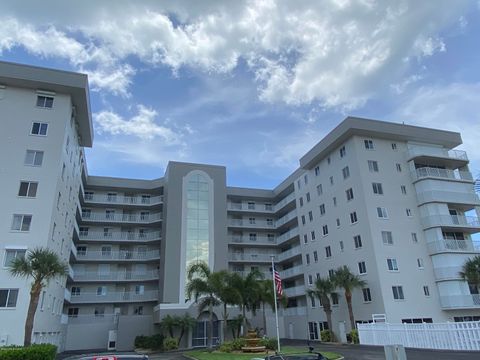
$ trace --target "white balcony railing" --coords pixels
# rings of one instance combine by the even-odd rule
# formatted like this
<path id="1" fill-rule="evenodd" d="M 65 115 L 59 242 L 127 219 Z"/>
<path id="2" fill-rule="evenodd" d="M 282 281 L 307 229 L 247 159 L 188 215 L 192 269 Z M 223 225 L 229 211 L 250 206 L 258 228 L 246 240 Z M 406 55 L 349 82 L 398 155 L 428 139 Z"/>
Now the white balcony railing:
<path id="1" fill-rule="evenodd" d="M 248 219 L 229 219 L 228 224 L 233 227 L 257 228 L 275 229 L 275 224 L 273 220 L 271 221 L 261 220 L 255 219 L 255 221 L 251 221 Z"/>
<path id="2" fill-rule="evenodd" d="M 437 190 L 435 191 L 424 191 L 417 193 L 417 199 L 420 204 L 431 202 L 455 203 L 460 204 L 465 204 L 480 205 L 480 201 L 477 195 L 472 191 L 471 193 L 467 192 L 457 192 L 449 191 Z"/>
<path id="3" fill-rule="evenodd" d="M 412 147 L 408 149 L 408 154 L 409 158 L 412 158 L 422 156 L 440 157 L 466 161 L 468 161 L 467 155 L 465 151 L 457 150 L 450 150 L 435 148 L 428 148 Z"/>
<path id="4" fill-rule="evenodd" d="M 84 212 L 82 214 L 82 221 L 93 221 L 113 223 L 117 222 L 120 223 L 150 223 L 160 221 L 162 220 L 162 213 L 138 214 L 126 214 L 106 213 Z"/>
<path id="5" fill-rule="evenodd" d="M 254 245 L 257 244 L 262 245 L 269 244 L 273 245 L 277 242 L 275 242 L 275 237 L 261 236 L 257 234 L 258 235 L 254 237 L 238 235 L 231 235 L 229 236 L 230 242 L 235 243 L 242 243 Z"/>
<path id="6" fill-rule="evenodd" d="M 227 205 L 227 209 L 237 211 L 254 212 L 269 213 L 273 214 L 274 210 L 273 204 L 257 203 L 253 204 L 228 202 Z"/>
<path id="7" fill-rule="evenodd" d="M 231 271 L 243 277 L 246 277 L 250 272 L 251 271 L 233 270 Z M 263 275 L 263 279 L 267 279 L 268 280 L 272 279 L 272 273 L 267 271 L 261 271 L 259 272 Z"/>
<path id="8" fill-rule="evenodd" d="M 301 266 L 294 266 L 294 267 L 284 270 L 280 271 L 280 276 L 283 280 L 284 279 L 300 275 L 303 275 L 303 267 Z"/>
<path id="9" fill-rule="evenodd" d="M 163 196 L 125 196 L 121 195 L 97 194 L 91 194 L 87 192 L 84 196 L 85 202 L 90 203 L 114 204 L 131 205 L 139 205 L 144 206 L 155 205 L 163 203 Z"/>
<path id="10" fill-rule="evenodd" d="M 281 200 L 277 203 L 276 203 L 274 207 L 276 213 L 278 211 L 281 209 L 289 203 L 295 200 L 295 193 L 292 193 L 290 194 Z"/>
<path id="11" fill-rule="evenodd" d="M 290 298 L 291 297 L 301 296 L 305 295 L 306 291 L 305 287 L 303 286 L 294 286 L 296 287 L 285 288 L 284 291 L 285 295 Z"/>
<path id="12" fill-rule="evenodd" d="M 480 228 L 480 222 L 478 218 L 474 217 L 459 215 L 430 215 L 422 218 L 422 222 L 425 228 L 445 226 L 451 227 L 468 228 Z"/>
<path id="13" fill-rule="evenodd" d="M 301 248 L 300 246 L 296 246 L 296 247 L 290 249 L 284 252 L 279 253 L 277 256 L 277 260 L 279 261 L 283 261 L 287 259 L 289 259 L 293 257 L 301 254 Z"/>
<path id="14" fill-rule="evenodd" d="M 454 180 L 462 180 L 473 181 L 473 177 L 471 173 L 467 171 L 452 170 L 446 169 L 442 169 L 426 167 L 422 167 L 415 170 L 412 174 L 414 179 L 418 179 L 428 177 L 440 178 Z"/>
<path id="15" fill-rule="evenodd" d="M 128 271 L 113 271 L 108 273 L 90 272 L 85 272 L 81 273 L 77 272 L 74 275 L 74 281 L 132 281 L 153 280 L 158 279 L 159 275 L 157 270 L 153 270 L 149 271 L 142 272 Z"/>
<path id="16" fill-rule="evenodd" d="M 279 236 L 277 236 L 276 241 L 277 244 L 281 244 L 293 238 L 294 237 L 299 235 L 298 228 L 299 227 L 296 227 Z"/>
<path id="17" fill-rule="evenodd" d="M 480 308 L 480 294 L 469 294 L 465 295 L 458 295 L 440 296 L 441 305 L 443 309 L 451 309 Z"/>
<path id="18" fill-rule="evenodd" d="M 430 255 L 441 252 L 469 252 L 476 253 L 480 252 L 480 243 L 477 241 L 473 241 L 469 239 L 464 240 L 448 239 L 444 238 L 436 241 L 427 243 L 427 247 Z"/>
<path id="19" fill-rule="evenodd" d="M 71 299 L 71 293 L 66 287 L 64 290 L 64 300 L 65 300 L 69 302 Z"/>
<path id="20" fill-rule="evenodd" d="M 448 280 L 461 279 L 460 271 L 461 272 L 463 267 L 459 266 L 448 266 L 442 267 L 444 266 L 440 267 L 434 267 L 434 269 L 435 279 L 439 281 Z"/>
<path id="21" fill-rule="evenodd" d="M 293 308 L 289 308 L 283 309 L 283 316 L 302 316 L 306 315 L 307 311 L 306 312 L 306 307 L 291 307 Z"/>
<path id="22" fill-rule="evenodd" d="M 271 255 L 275 255 L 275 253 L 271 254 L 261 254 L 245 253 L 239 254 L 241 253 L 230 253 L 228 257 L 230 261 L 235 261 L 256 262 L 271 262 Z"/>
<path id="23" fill-rule="evenodd" d="M 138 241 L 142 242 L 151 241 L 157 241 L 161 239 L 161 231 L 154 231 L 141 233 L 127 232 L 103 232 L 83 231 L 79 231 L 79 240 L 98 241 L 126 241 L 124 242 L 133 241 Z"/>
<path id="24" fill-rule="evenodd" d="M 293 210 L 275 221 L 275 225 L 278 227 L 297 217 L 297 211 L 295 210 Z"/>
<path id="25" fill-rule="evenodd" d="M 154 260 L 160 258 L 160 250 L 137 251 L 121 250 L 119 251 L 94 251 L 78 252 L 77 257 L 78 260 L 97 260 L 102 261 L 115 260 L 113 261 L 130 260 L 134 261 L 137 260 Z"/>
<path id="26" fill-rule="evenodd" d="M 77 295 L 71 297 L 71 304 L 90 303 L 95 303 L 118 302 L 133 302 L 154 301 L 158 300 L 158 291 L 152 290 L 154 291 L 144 291 L 143 293 L 129 292 L 108 292 L 102 295 L 95 292 L 83 292 Z"/>

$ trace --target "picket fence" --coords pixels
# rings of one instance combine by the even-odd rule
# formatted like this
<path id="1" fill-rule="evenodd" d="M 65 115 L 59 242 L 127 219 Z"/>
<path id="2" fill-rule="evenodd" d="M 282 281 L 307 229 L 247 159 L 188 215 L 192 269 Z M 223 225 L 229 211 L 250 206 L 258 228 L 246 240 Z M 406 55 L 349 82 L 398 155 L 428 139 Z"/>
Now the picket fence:
<path id="1" fill-rule="evenodd" d="M 403 347 L 437 349 L 464 350 L 480 350 L 480 320 L 473 322 L 433 323 L 409 324 L 397 324 L 381 323 L 357 324 L 360 344 L 371 345 L 403 345 Z"/>

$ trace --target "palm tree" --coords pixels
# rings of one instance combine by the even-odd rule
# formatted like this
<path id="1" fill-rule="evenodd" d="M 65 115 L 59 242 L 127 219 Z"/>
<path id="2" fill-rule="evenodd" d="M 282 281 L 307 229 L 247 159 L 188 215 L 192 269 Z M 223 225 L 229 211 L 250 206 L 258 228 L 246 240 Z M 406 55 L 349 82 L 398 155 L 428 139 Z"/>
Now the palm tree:
<path id="1" fill-rule="evenodd" d="M 198 261 L 190 265 L 187 271 L 187 276 L 188 282 L 186 286 L 186 290 L 188 298 L 194 297 L 196 303 L 198 303 L 199 313 L 203 312 L 206 309 L 208 309 L 209 317 L 208 346 L 213 347 L 212 339 L 213 329 L 213 307 L 220 305 L 220 301 L 216 297 L 214 285 L 212 283 L 212 273 L 205 262 Z"/>
<path id="2" fill-rule="evenodd" d="M 336 286 L 344 289 L 344 293 L 347 304 L 351 326 L 351 330 L 355 329 L 355 323 L 353 311 L 352 306 L 352 290 L 356 288 L 363 287 L 366 285 L 366 282 L 362 280 L 356 275 L 353 274 L 348 267 L 344 265 L 344 266 L 339 268 L 335 270 L 332 280 Z"/>
<path id="3" fill-rule="evenodd" d="M 480 257 L 478 255 L 474 257 L 467 260 L 464 264 L 459 274 L 464 280 L 468 282 L 469 285 L 473 285 L 478 289 L 480 286 Z"/>
<path id="4" fill-rule="evenodd" d="M 162 318 L 160 325 L 162 329 L 167 330 L 171 338 L 175 337 L 174 336 L 174 329 L 180 325 L 180 317 L 176 315 L 172 316 L 173 315 L 166 315 L 166 316 Z"/>
<path id="5" fill-rule="evenodd" d="M 336 286 L 332 280 L 328 278 L 318 277 L 315 282 L 314 288 L 307 290 L 307 295 L 314 297 L 317 297 L 323 307 L 327 320 L 330 333 L 333 335 L 332 328 L 332 311 L 330 298 L 330 294 L 334 291 Z"/>
<path id="6" fill-rule="evenodd" d="M 179 317 L 179 322 L 178 326 L 180 327 L 180 334 L 178 342 L 180 344 L 183 337 L 185 333 L 186 332 L 190 329 L 194 327 L 196 323 L 196 320 L 187 313 L 186 313 L 181 317 Z"/>
<path id="7" fill-rule="evenodd" d="M 25 257 L 13 259 L 8 271 L 14 276 L 26 278 L 32 277 L 33 281 L 31 285 L 29 306 L 25 323 L 24 346 L 30 346 L 35 315 L 42 289 L 47 286 L 49 281 L 54 278 L 64 276 L 68 273 L 68 265 L 60 260 L 56 253 L 46 248 L 37 248 L 28 252 Z"/>

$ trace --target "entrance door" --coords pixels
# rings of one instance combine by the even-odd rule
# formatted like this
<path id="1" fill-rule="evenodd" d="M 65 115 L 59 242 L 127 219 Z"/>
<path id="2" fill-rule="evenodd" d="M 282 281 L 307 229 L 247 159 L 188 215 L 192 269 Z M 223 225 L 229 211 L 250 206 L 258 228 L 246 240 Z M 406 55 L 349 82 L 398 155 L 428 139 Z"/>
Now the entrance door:
<path id="1" fill-rule="evenodd" d="M 293 323 L 289 323 L 288 328 L 289 339 L 293 339 L 294 337 L 294 328 Z"/>
<path id="2" fill-rule="evenodd" d="M 192 334 L 192 347 L 208 347 L 208 338 L 209 320 L 203 320 L 201 321 L 197 321 L 195 326 L 193 327 Z M 214 346 L 218 344 L 219 340 L 219 321 L 213 321 L 213 329 L 212 342 Z"/>

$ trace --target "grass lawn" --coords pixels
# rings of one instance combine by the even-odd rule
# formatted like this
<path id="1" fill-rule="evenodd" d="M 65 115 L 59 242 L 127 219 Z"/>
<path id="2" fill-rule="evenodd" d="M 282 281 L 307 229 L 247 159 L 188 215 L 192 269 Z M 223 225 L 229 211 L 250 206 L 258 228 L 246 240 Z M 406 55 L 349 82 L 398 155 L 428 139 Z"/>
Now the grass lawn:
<path id="1" fill-rule="evenodd" d="M 253 358 L 264 358 L 266 353 L 233 353 L 209 352 L 205 350 L 195 350 L 193 351 L 186 352 L 183 354 L 198 360 L 249 360 Z M 299 347 L 287 346 L 282 348 L 282 354 L 303 353 L 307 353 L 305 347 Z M 336 353 L 328 352 L 321 352 L 324 356 L 331 360 L 339 358 L 341 355 Z M 268 353 L 273 355 L 273 352 Z"/>

